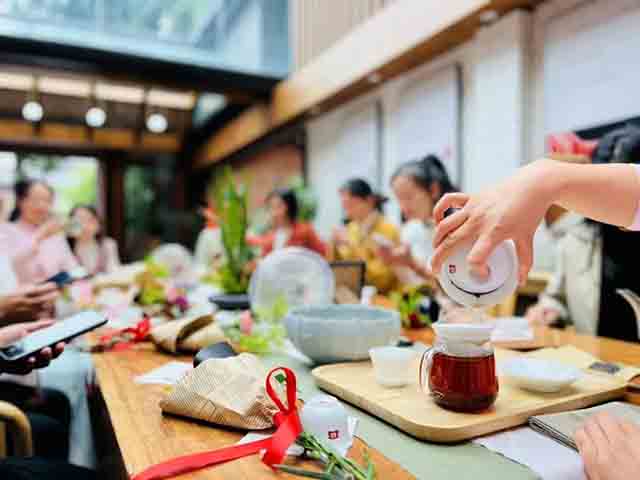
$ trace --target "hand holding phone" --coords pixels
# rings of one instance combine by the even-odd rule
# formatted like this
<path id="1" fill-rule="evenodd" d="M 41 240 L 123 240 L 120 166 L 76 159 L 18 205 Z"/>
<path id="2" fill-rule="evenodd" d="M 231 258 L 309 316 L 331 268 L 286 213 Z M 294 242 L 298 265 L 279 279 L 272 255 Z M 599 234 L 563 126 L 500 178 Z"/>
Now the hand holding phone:
<path id="1" fill-rule="evenodd" d="M 19 375 L 25 375 L 35 369 L 39 369 L 48 366 L 51 360 L 59 356 L 64 351 L 64 343 L 59 343 L 51 347 L 46 347 L 30 356 L 20 361 L 9 363 L 0 362 L 0 372 Z M 32 322 L 11 325 L 6 327 L 0 328 L 0 346 L 8 346 L 19 341 L 31 333 L 51 326 L 54 322 L 54 320 L 49 319 Z"/>
<path id="2" fill-rule="evenodd" d="M 64 320 L 51 324 L 41 329 L 32 330 L 25 336 L 19 340 L 0 348 L 0 370 L 6 371 L 5 364 L 14 365 L 27 361 L 40 352 L 50 348 L 53 353 L 58 345 L 63 344 L 76 337 L 106 324 L 108 320 L 104 316 L 92 311 L 87 311 L 72 316 Z"/>

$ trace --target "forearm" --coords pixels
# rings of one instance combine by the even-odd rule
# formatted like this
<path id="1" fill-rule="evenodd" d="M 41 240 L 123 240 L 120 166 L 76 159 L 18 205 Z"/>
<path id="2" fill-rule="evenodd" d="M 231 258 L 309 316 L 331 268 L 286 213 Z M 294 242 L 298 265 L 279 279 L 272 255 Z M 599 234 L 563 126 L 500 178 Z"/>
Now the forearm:
<path id="1" fill-rule="evenodd" d="M 569 210 L 574 211 L 586 217 L 605 223 L 626 227 L 633 223 L 640 199 L 640 181 L 636 165 L 626 164 L 592 165 L 578 165 L 559 162 L 551 160 L 543 160 L 534 164 L 542 174 L 539 179 L 543 196 L 550 204 L 555 203 Z"/>

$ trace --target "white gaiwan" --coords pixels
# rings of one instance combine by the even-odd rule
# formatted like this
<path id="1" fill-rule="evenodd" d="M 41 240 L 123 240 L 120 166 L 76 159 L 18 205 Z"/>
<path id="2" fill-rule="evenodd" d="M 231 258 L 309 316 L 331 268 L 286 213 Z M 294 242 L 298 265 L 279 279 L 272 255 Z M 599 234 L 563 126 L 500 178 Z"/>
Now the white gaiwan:
<path id="1" fill-rule="evenodd" d="M 379 346 L 394 345 L 400 336 L 401 323 L 399 314 L 394 311 L 362 305 L 327 305 L 292 308 L 284 320 L 288 335 L 295 347 L 316 363 L 331 363 L 369 359 L 369 349 Z"/>

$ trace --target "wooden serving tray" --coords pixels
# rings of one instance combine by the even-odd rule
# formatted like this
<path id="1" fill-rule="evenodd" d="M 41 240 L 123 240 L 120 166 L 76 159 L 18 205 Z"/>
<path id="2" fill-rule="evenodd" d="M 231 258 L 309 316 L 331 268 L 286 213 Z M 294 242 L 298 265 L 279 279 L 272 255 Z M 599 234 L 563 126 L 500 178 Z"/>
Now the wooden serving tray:
<path id="1" fill-rule="evenodd" d="M 399 388 L 383 388 L 376 383 L 371 362 L 346 363 L 321 366 L 314 369 L 312 375 L 320 388 L 356 406 L 419 439 L 442 443 L 458 442 L 524 424 L 533 415 L 559 412 L 583 408 L 622 397 L 625 393 L 626 382 L 622 379 L 584 371 L 584 376 L 569 388 L 557 393 L 539 393 L 526 391 L 508 383 L 506 379 L 500 378 L 500 391 L 497 401 L 491 409 L 485 412 L 469 414 L 452 412 L 437 406 L 429 396 L 420 391 L 418 383 L 418 360 L 413 367 L 415 373 L 413 380 L 409 385 Z M 496 349 L 497 363 L 521 353 Z M 544 358 L 553 359 L 553 349 L 548 349 Z M 564 355 L 561 360 L 566 363 L 570 363 Z"/>

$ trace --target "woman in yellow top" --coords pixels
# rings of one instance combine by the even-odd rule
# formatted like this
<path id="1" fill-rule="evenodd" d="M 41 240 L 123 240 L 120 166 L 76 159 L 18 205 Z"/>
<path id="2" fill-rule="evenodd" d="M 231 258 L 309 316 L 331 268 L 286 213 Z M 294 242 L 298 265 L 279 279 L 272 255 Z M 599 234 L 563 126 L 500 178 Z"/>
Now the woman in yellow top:
<path id="1" fill-rule="evenodd" d="M 356 178 L 348 181 L 339 189 L 342 206 L 348 220 L 346 227 L 334 228 L 331 257 L 336 260 L 362 261 L 366 262 L 366 284 L 375 286 L 381 294 L 387 293 L 397 287 L 397 279 L 392 266 L 386 264 L 378 253 L 381 246 L 394 246 L 399 244 L 400 237 L 398 229 L 384 218 L 382 214 L 382 206 L 387 199 L 374 192 L 369 184 L 364 179 Z"/>

